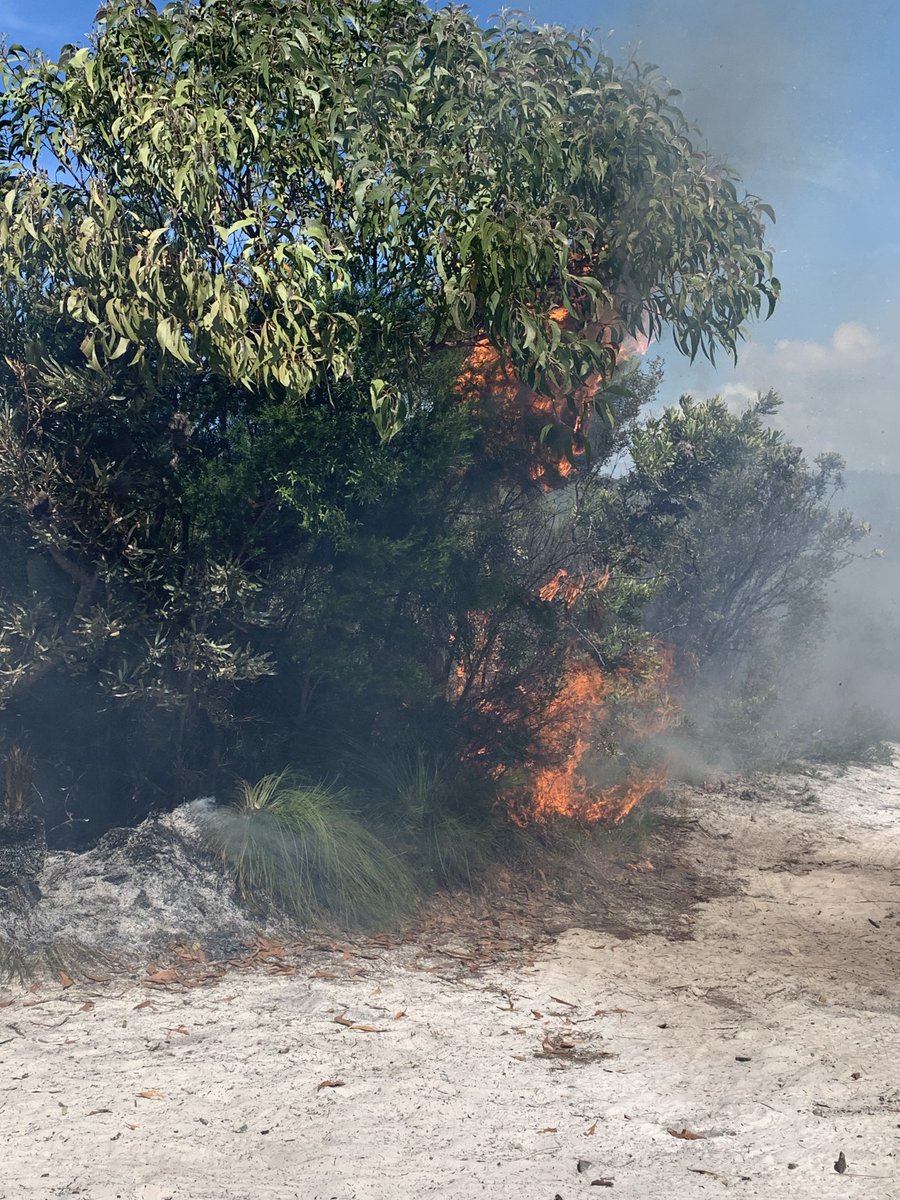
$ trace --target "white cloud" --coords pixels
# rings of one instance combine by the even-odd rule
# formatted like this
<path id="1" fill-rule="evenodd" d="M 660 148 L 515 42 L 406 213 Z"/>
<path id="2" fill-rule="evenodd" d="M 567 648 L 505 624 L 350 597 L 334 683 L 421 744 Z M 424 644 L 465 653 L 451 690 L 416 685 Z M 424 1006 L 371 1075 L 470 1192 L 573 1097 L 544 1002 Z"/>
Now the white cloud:
<path id="1" fill-rule="evenodd" d="M 779 393 L 784 403 L 776 423 L 811 455 L 824 451 L 838 451 L 853 469 L 900 470 L 900 345 L 882 340 L 863 323 L 852 321 L 838 325 L 827 342 L 781 339 L 770 347 L 755 342 L 745 347 L 733 376 L 721 389 L 722 395 L 737 406 L 770 389 Z"/>

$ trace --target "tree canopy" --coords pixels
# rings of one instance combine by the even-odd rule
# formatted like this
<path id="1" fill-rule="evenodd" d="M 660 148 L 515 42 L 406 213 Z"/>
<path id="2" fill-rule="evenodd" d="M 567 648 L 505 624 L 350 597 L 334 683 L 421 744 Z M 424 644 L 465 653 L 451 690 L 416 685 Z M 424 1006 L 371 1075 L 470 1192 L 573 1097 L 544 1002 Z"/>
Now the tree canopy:
<path id="1" fill-rule="evenodd" d="M 98 371 L 143 370 L 154 376 L 176 363 L 303 399 L 315 386 L 357 370 L 360 346 L 372 348 L 370 401 L 381 432 L 389 435 L 402 417 L 408 371 L 425 349 L 485 333 L 529 381 L 567 388 L 609 362 L 613 351 L 597 337 L 598 323 L 655 335 L 667 324 L 685 353 L 734 352 L 746 320 L 773 305 L 778 291 L 764 237 L 765 204 L 737 193 L 736 182 L 695 148 L 671 91 L 648 71 L 619 68 L 583 35 L 509 19 L 485 30 L 461 7 L 433 9 L 415 0 L 202 0 L 178 0 L 161 11 L 134 0 L 115 0 L 104 8 L 90 46 L 65 48 L 56 63 L 14 47 L 4 64 L 1 157 L 0 278 L 81 330 L 84 359 Z M 572 317 L 564 330 L 547 315 L 557 305 Z"/>

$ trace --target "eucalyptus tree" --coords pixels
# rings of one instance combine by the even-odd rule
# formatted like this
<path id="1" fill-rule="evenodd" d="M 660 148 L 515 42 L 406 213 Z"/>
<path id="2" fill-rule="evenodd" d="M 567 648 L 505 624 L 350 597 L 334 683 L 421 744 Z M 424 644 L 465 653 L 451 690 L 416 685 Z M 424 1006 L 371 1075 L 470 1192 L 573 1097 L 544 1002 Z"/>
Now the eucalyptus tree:
<path id="1" fill-rule="evenodd" d="M 486 332 L 525 374 L 564 385 L 606 359 L 590 329 L 613 305 L 629 329 L 656 333 L 667 322 L 687 352 L 734 350 L 744 322 L 777 295 L 760 220 L 767 207 L 736 193 L 734 181 L 695 150 L 670 92 L 640 70 L 620 70 L 581 35 L 509 21 L 484 30 L 461 8 L 432 9 L 413 0 L 353 0 L 348 4 L 277 0 L 180 0 L 162 11 L 128 0 L 106 6 L 90 46 L 65 49 L 56 63 L 14 49 L 7 57 L 4 84 L 2 266 L 9 281 L 41 280 L 41 299 L 82 329 L 85 360 L 102 372 L 121 360 L 137 368 L 163 351 L 157 371 L 178 362 L 253 386 L 284 388 L 300 399 L 319 382 L 349 373 L 360 343 L 371 338 L 377 348 L 371 395 L 377 421 L 391 405 L 383 386 L 424 347 Z M 577 320 L 565 334 L 547 315 L 550 305 L 564 305 Z"/>

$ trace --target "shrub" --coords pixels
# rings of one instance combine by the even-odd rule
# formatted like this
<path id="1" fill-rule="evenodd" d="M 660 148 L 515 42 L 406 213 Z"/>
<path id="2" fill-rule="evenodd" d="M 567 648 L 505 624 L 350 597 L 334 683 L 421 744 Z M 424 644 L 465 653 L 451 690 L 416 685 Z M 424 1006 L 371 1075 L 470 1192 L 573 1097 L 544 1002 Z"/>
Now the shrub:
<path id="1" fill-rule="evenodd" d="M 890 743 L 897 741 L 900 734 L 897 723 L 872 707 L 854 707 L 845 713 L 831 717 L 822 727 L 808 733 L 804 754 L 813 760 L 835 764 L 865 763 L 890 765 L 894 760 L 894 750 Z"/>

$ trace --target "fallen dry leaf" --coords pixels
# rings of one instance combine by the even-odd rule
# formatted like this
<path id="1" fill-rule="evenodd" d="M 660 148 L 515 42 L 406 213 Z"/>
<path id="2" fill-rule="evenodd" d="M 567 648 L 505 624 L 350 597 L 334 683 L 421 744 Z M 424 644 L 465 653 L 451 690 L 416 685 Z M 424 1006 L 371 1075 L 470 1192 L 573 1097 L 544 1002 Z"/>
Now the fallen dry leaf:
<path id="1" fill-rule="evenodd" d="M 139 1010 L 144 1009 L 150 1007 L 155 1007 L 155 1002 L 148 998 L 142 1002 L 134 1006 L 134 1010 Z"/>
<path id="2" fill-rule="evenodd" d="M 317 1085 L 317 1091 L 328 1088 L 337 1088 L 345 1086 L 345 1081 L 340 1079 L 325 1079 Z"/>
<path id="3" fill-rule="evenodd" d="M 172 952 L 181 960 L 192 963 L 203 963 L 207 962 L 207 956 L 205 952 L 199 944 L 196 943 L 190 946 L 179 944 L 172 947 Z"/>
<path id="4" fill-rule="evenodd" d="M 285 945 L 264 937 L 260 937 L 253 941 L 245 943 L 248 947 L 261 957 L 283 957 L 287 949 Z"/>
<path id="5" fill-rule="evenodd" d="M 58 974 L 60 984 L 63 989 L 67 989 L 73 985 L 74 981 L 65 971 L 60 970 Z"/>
<path id="6" fill-rule="evenodd" d="M 398 1010 L 394 1015 L 394 1019 L 397 1020 L 405 1018 L 407 1014 L 405 1010 Z"/>
<path id="7" fill-rule="evenodd" d="M 155 1089 L 145 1089 L 137 1092 L 138 1097 L 146 1099 L 162 1099 L 161 1093 Z"/>
<path id="8" fill-rule="evenodd" d="M 589 1128 L 584 1131 L 584 1136 L 594 1136 L 596 1132 L 597 1126 L 596 1120 Z"/>
<path id="9" fill-rule="evenodd" d="M 102 1114 L 108 1114 L 112 1112 L 112 1110 L 105 1108 L 101 1108 L 92 1110 L 86 1115 L 91 1116 Z"/>
<path id="10" fill-rule="evenodd" d="M 177 1033 L 181 1034 L 185 1036 L 190 1036 L 190 1031 L 186 1027 L 182 1026 L 178 1026 L 176 1027 L 172 1027 L 166 1030 L 167 1033 Z"/>
<path id="11" fill-rule="evenodd" d="M 377 1033 L 386 1032 L 386 1030 L 375 1027 L 369 1024 L 359 1023 L 353 1021 L 346 1016 L 346 1014 L 342 1014 L 334 1017 L 334 1022 L 355 1031 L 371 1033 Z"/>
<path id="12" fill-rule="evenodd" d="M 593 1049 L 587 1046 L 583 1046 L 563 1036 L 552 1037 L 545 1032 L 540 1049 L 533 1052 L 535 1057 L 556 1059 L 570 1063 L 576 1062 L 584 1064 L 611 1057 L 610 1052 L 602 1049 Z"/>
<path id="13" fill-rule="evenodd" d="M 544 1053 L 551 1054 L 565 1054 L 574 1049 L 577 1043 L 560 1036 L 553 1040 L 549 1035 L 545 1035 L 542 1041 L 542 1048 Z"/>
<path id="14" fill-rule="evenodd" d="M 145 984 L 164 984 L 179 981 L 179 971 L 175 968 L 164 968 L 160 969 L 148 970 Z"/>
<path id="15" fill-rule="evenodd" d="M 667 1131 L 673 1137 L 684 1140 L 703 1140 L 705 1135 L 692 1131 L 686 1128 L 679 1130 L 668 1128 Z"/>
<path id="16" fill-rule="evenodd" d="M 86 1001 L 79 1007 L 78 1011 L 82 1012 L 86 1012 L 90 1011 L 94 1009 L 95 1005 L 93 1001 Z"/>
<path id="17" fill-rule="evenodd" d="M 578 1008 L 577 1004 L 555 996 L 550 995 L 549 999 L 556 1003 L 562 1004 L 568 1007 L 574 1008 Z"/>
<path id="18" fill-rule="evenodd" d="M 315 979 L 330 980 L 334 980 L 338 978 L 336 973 L 323 969 L 318 969 L 312 974 L 311 978 Z"/>

